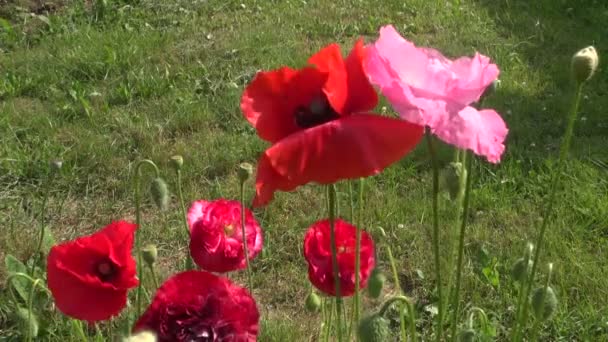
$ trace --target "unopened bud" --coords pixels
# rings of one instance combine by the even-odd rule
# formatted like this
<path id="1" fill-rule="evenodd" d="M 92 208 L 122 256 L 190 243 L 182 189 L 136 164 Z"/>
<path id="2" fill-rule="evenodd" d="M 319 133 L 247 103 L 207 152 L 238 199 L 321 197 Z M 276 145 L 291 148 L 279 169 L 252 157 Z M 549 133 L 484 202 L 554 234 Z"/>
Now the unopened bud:
<path id="1" fill-rule="evenodd" d="M 50 162 L 50 166 L 53 171 L 58 171 L 62 168 L 63 162 L 63 161 L 59 159 L 55 159 Z"/>
<path id="2" fill-rule="evenodd" d="M 477 334 L 476 334 L 475 330 L 471 329 L 464 329 L 466 330 L 462 330 L 458 335 L 458 341 L 461 342 L 471 342 L 475 341 L 476 337 Z"/>
<path id="3" fill-rule="evenodd" d="M 532 262 L 529 258 L 523 257 L 517 260 L 513 265 L 510 272 L 512 277 L 514 281 L 522 283 L 526 281 L 527 277 L 528 277 L 532 267 Z"/>
<path id="4" fill-rule="evenodd" d="M 158 341 L 154 333 L 147 331 L 143 331 L 133 335 L 129 336 L 129 337 L 124 339 L 123 341 L 126 342 L 154 342 Z"/>
<path id="5" fill-rule="evenodd" d="M 244 162 L 246 163 L 243 163 L 239 164 L 238 173 L 239 180 L 243 183 L 248 180 L 253 173 L 253 168 L 251 164 Z"/>
<path id="6" fill-rule="evenodd" d="M 152 181 L 150 189 L 151 195 L 154 202 L 159 209 L 163 210 L 167 209 L 169 201 L 169 197 L 168 188 L 166 182 L 162 178 L 158 177 Z"/>
<path id="7" fill-rule="evenodd" d="M 382 272 L 376 266 L 373 270 L 368 280 L 367 287 L 369 297 L 376 299 L 380 297 L 386 278 Z"/>
<path id="8" fill-rule="evenodd" d="M 321 300 L 319 296 L 314 292 L 310 292 L 310 293 L 307 297 L 305 303 L 305 307 L 307 311 L 311 313 L 318 313 L 321 307 Z"/>
<path id="9" fill-rule="evenodd" d="M 578 51 L 572 58 L 571 67 L 574 78 L 577 83 L 582 83 L 588 80 L 592 77 L 596 70 L 598 66 L 599 62 L 599 58 L 594 46 L 590 46 L 585 48 Z"/>
<path id="10" fill-rule="evenodd" d="M 531 303 L 536 319 L 541 321 L 545 321 L 551 318 L 557 310 L 558 302 L 557 298 L 552 288 L 550 287 L 540 287 L 534 290 L 531 297 Z"/>
<path id="11" fill-rule="evenodd" d="M 443 177 L 444 183 L 449 194 L 451 199 L 454 200 L 458 195 L 462 189 L 461 188 L 463 181 L 463 177 L 466 177 L 466 171 L 463 166 L 461 162 L 451 162 L 443 171 Z"/>
<path id="12" fill-rule="evenodd" d="M 177 171 L 181 170 L 182 167 L 184 162 L 183 159 L 184 158 L 180 155 L 175 155 L 170 158 L 170 163 L 173 168 Z"/>
<path id="13" fill-rule="evenodd" d="M 147 264 L 151 266 L 152 265 L 156 262 L 158 255 L 157 249 L 155 245 L 151 244 L 146 246 L 142 249 L 142 256 L 144 260 Z"/>
<path id="14" fill-rule="evenodd" d="M 375 313 L 362 319 L 359 323 L 357 331 L 360 342 L 384 342 L 389 341 L 389 334 L 390 330 L 389 321 L 383 317 L 379 313 Z"/>

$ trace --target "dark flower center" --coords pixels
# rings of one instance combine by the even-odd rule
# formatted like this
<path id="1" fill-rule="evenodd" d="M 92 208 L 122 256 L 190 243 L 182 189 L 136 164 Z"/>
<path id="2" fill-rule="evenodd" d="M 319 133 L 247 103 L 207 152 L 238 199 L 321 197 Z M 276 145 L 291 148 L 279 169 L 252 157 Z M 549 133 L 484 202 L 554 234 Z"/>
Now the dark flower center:
<path id="1" fill-rule="evenodd" d="M 338 113 L 333 110 L 325 95 L 317 95 L 308 106 L 300 106 L 296 108 L 294 115 L 296 123 L 300 128 L 309 128 L 320 125 L 339 118 Z"/>
<path id="2" fill-rule="evenodd" d="M 110 259 L 105 259 L 100 262 L 98 262 L 95 268 L 95 273 L 103 282 L 107 282 L 111 280 L 117 273 L 118 269 L 117 265 L 112 262 Z"/>
<path id="3" fill-rule="evenodd" d="M 178 334 L 180 338 L 179 341 L 190 342 L 209 342 L 214 341 L 215 336 L 213 330 L 209 326 L 202 324 L 191 326 L 183 328 Z"/>

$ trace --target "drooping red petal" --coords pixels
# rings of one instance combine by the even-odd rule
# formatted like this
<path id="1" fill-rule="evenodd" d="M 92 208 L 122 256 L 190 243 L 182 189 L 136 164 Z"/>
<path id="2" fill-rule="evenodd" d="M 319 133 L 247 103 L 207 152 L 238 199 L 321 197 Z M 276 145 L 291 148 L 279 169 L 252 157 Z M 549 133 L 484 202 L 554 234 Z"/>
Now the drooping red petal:
<path id="1" fill-rule="evenodd" d="M 322 88 L 327 76 L 314 68 L 309 67 L 297 70 L 286 67 L 276 70 L 258 73 L 253 81 L 246 88 L 241 99 L 241 109 L 246 119 L 255 127 L 260 138 L 273 143 L 299 130 L 294 117 L 295 110 L 300 106 L 308 106 L 312 100 L 322 92 Z"/>
<path id="2" fill-rule="evenodd" d="M 319 71 L 328 74 L 327 81 L 323 87 L 323 91 L 333 109 L 340 115 L 345 115 L 349 114 L 346 109 L 348 94 L 348 81 L 347 70 L 340 49 L 339 45 L 334 43 L 329 45 L 318 52 L 307 61 L 316 67 Z"/>
<path id="3" fill-rule="evenodd" d="M 423 127 L 405 121 L 372 114 L 358 114 L 344 117 L 291 135 L 266 150 L 259 163 L 256 184 L 257 191 L 254 205 L 258 206 L 263 205 L 272 199 L 273 193 L 277 190 L 290 191 L 301 185 L 311 182 L 327 184 L 341 180 L 370 176 L 378 173 L 391 164 L 399 160 L 415 147 L 423 135 Z"/>
<path id="4" fill-rule="evenodd" d="M 350 113 L 364 112 L 372 110 L 378 104 L 378 97 L 376 92 L 368 79 L 364 69 L 366 54 L 362 39 L 358 39 L 356 43 L 345 62 L 347 73 L 348 94 L 345 106 L 345 110 Z"/>

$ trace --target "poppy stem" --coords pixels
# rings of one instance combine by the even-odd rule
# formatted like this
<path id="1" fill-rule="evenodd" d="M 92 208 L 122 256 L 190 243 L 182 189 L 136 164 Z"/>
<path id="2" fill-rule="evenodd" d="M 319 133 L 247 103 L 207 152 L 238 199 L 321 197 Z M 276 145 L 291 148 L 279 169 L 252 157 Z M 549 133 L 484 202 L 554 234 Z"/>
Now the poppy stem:
<path id="1" fill-rule="evenodd" d="M 361 239 L 362 232 L 361 231 L 361 221 L 363 206 L 362 208 L 363 196 L 363 188 L 364 182 L 363 178 L 360 178 L 359 183 L 359 200 L 358 207 L 356 231 L 355 254 L 355 282 L 354 305 L 354 315 L 351 323 L 351 327 L 355 327 L 358 323 L 360 319 L 360 261 Z M 349 180 L 349 189 L 351 208 L 351 220 L 354 220 L 354 212 L 352 184 Z M 349 336 L 351 329 L 349 329 Z"/>
<path id="2" fill-rule="evenodd" d="M 155 287 L 155 289 L 157 289 L 159 288 L 159 284 L 158 279 L 156 274 L 155 269 L 153 264 L 149 264 L 149 269 L 152 277 L 153 283 Z"/>
<path id="3" fill-rule="evenodd" d="M 443 285 L 441 279 L 441 266 L 439 246 L 439 229 L 438 210 L 439 188 L 439 167 L 432 136 L 427 127 L 426 134 L 426 138 L 431 159 L 432 164 L 433 190 L 432 206 L 433 216 L 433 250 L 435 262 L 435 271 L 436 275 L 438 298 L 439 296 L 438 305 L 437 326 L 436 341 L 441 341 L 443 330 L 443 320 L 444 312 L 443 305 L 444 301 L 443 292 Z"/>
<path id="4" fill-rule="evenodd" d="M 456 332 L 460 306 L 460 294 L 462 267 L 464 252 L 464 243 L 466 231 L 466 226 L 468 222 L 468 212 L 469 208 L 472 179 L 472 170 L 473 156 L 467 151 L 465 151 L 463 157 L 465 159 L 466 167 L 466 183 L 464 192 L 464 196 L 462 204 L 462 215 L 459 235 L 456 277 L 453 302 L 454 308 L 452 313 L 451 328 L 451 336 L 453 341 L 456 341 L 457 337 Z"/>
<path id="5" fill-rule="evenodd" d="M 333 272 L 335 286 L 336 318 L 338 342 L 342 342 L 342 300 L 340 288 L 340 275 L 337 254 L 336 238 L 335 233 L 336 207 L 336 192 L 334 184 L 328 185 L 329 209 L 330 237 L 330 243 Z"/>
<path id="6" fill-rule="evenodd" d="M 512 341 L 520 341 L 523 326 L 527 319 L 529 305 L 527 301 L 535 276 L 547 226 L 552 214 L 557 192 L 557 188 L 560 183 L 562 172 L 566 158 L 569 152 L 574 126 L 576 120 L 582 92 L 582 83 L 578 83 L 576 87 L 574 101 L 570 113 L 567 126 L 560 149 L 559 158 L 553 170 L 549 187 L 550 193 L 548 201 L 546 205 L 546 209 L 543 214 L 540 230 L 536 240 L 532 268 L 525 287 L 523 296 L 524 300 L 521 304 L 521 313 L 517 318 L 515 326 L 512 335 Z"/>
<path id="7" fill-rule="evenodd" d="M 246 217 L 245 212 L 246 211 L 245 198 L 244 181 L 240 181 L 240 189 L 241 211 L 241 231 L 246 264 L 247 273 L 248 281 L 249 291 L 252 295 L 253 288 L 252 273 L 250 266 L 247 237 L 246 233 L 245 222 Z"/>
<path id="8" fill-rule="evenodd" d="M 35 276 L 34 274 L 36 265 L 39 261 L 40 256 L 45 234 L 46 226 L 45 222 L 46 210 L 49 195 L 52 182 L 57 171 L 56 169 L 51 167 L 51 172 L 46 182 L 43 200 L 41 205 L 40 216 L 40 231 L 36 251 L 34 255 L 34 259 L 30 268 L 30 274 L 33 278 Z"/>
<path id="9" fill-rule="evenodd" d="M 135 245 L 137 252 L 137 264 L 139 282 L 136 294 L 137 310 L 137 317 L 141 316 L 142 308 L 142 300 L 141 302 L 144 272 L 143 271 L 144 264 L 143 259 L 140 240 L 141 230 L 141 196 L 140 191 L 141 169 L 144 165 L 148 165 L 154 168 L 156 178 L 160 177 L 160 171 L 153 161 L 146 159 L 144 159 L 139 161 L 135 164 L 133 180 L 134 184 L 134 197 L 136 216 L 136 224 L 138 230 L 135 235 Z"/>
<path id="10" fill-rule="evenodd" d="M 396 287 L 397 287 L 397 292 L 399 295 L 403 295 L 403 290 L 401 286 L 399 278 L 395 260 L 390 245 L 386 242 L 386 247 L 390 265 L 391 265 L 391 269 Z M 407 324 L 405 316 L 402 309 L 400 312 L 400 327 L 403 341 L 407 340 L 406 324 Z M 410 316 L 411 324 L 414 324 L 414 332 L 412 335 L 413 342 L 416 340 L 415 329 L 415 313 L 411 309 Z"/>
<path id="11" fill-rule="evenodd" d="M 180 205 L 181 211 L 181 216 L 184 227 L 186 231 L 187 237 L 187 244 L 190 236 L 190 231 L 189 226 L 187 220 L 187 214 L 182 188 L 181 171 L 180 169 L 176 169 L 177 188 Z M 192 259 L 190 255 L 189 248 L 186 249 L 186 253 L 185 270 L 192 270 L 194 267 Z"/>
<path id="12" fill-rule="evenodd" d="M 541 298 L 539 302 L 542 303 L 541 316 L 544 315 L 545 307 L 544 309 L 545 297 L 549 288 L 552 275 L 553 268 L 553 264 L 549 262 L 548 269 L 548 273 L 544 286 L 544 290 L 541 294 Z M 533 326 L 530 341 L 537 341 L 537 336 L 540 325 L 541 324 L 543 320 L 538 317 L 537 317 Z"/>

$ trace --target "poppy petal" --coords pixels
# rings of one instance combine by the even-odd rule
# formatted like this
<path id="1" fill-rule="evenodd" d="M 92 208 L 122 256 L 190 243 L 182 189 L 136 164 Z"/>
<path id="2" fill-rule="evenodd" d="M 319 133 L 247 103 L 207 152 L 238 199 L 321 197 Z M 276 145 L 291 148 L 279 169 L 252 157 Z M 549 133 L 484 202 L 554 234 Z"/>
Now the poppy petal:
<path id="1" fill-rule="evenodd" d="M 348 93 L 347 102 L 345 106 L 348 113 L 353 113 L 370 111 L 377 105 L 378 101 L 377 94 L 367 77 L 364 67 L 364 61 L 366 57 L 366 51 L 361 38 L 356 43 L 345 62 L 347 71 Z"/>
<path id="2" fill-rule="evenodd" d="M 327 46 L 311 57 L 308 62 L 316 67 L 319 71 L 327 74 L 327 81 L 323 87 L 323 92 L 334 110 L 341 115 L 345 115 L 349 113 L 346 106 L 347 103 L 348 91 L 347 69 L 342 56 L 339 45 L 334 43 Z"/>
<path id="3" fill-rule="evenodd" d="M 372 114 L 358 114 L 344 117 L 291 135 L 266 150 L 260 161 L 256 183 L 257 193 L 253 205 L 262 205 L 268 202 L 276 190 L 290 191 L 301 185 L 311 182 L 327 184 L 343 179 L 350 179 L 370 176 L 378 173 L 391 164 L 397 161 L 414 148 L 423 135 L 423 127 L 405 121 Z"/>

